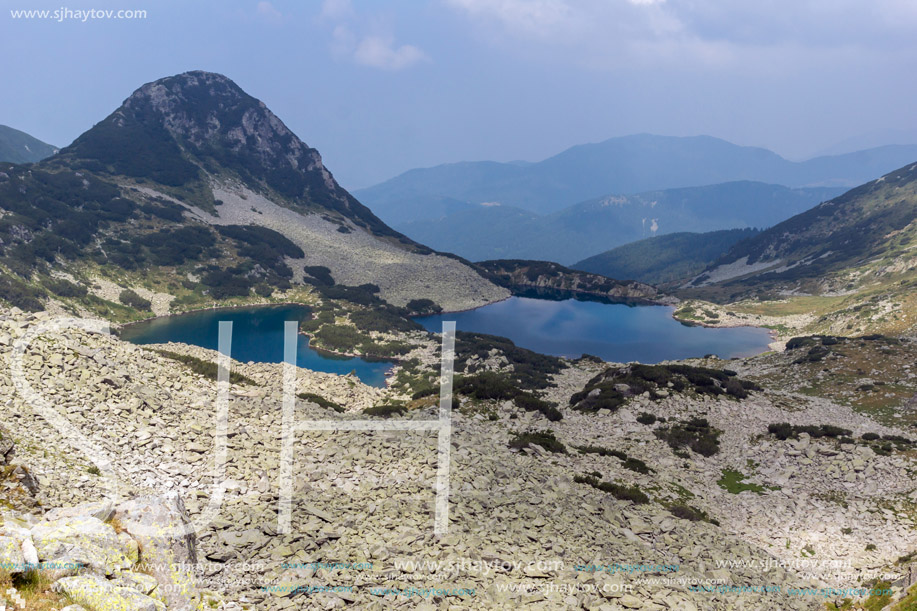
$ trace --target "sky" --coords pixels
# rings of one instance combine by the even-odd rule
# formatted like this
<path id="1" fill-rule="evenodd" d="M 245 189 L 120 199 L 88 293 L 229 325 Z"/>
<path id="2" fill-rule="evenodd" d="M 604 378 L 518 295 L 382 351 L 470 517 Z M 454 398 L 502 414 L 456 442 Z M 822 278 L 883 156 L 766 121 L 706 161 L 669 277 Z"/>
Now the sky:
<path id="1" fill-rule="evenodd" d="M 0 55 L 3 59 L 0 122 L 62 147 L 110 113 L 139 85 L 194 68 L 222 73 L 268 105 L 305 143 L 320 150 L 326 165 L 346 188 L 370 186 L 412 168 L 470 160 L 538 161 L 574 145 L 637 133 L 683 136 L 710 134 L 738 144 L 766 147 L 791 159 L 885 144 L 917 143 L 917 0 L 277 0 L 78 0 L 0 0 Z M 89 9 L 146 11 L 145 18 L 119 19 L 78 14 Z M 60 18 L 15 18 L 13 10 L 64 10 Z"/>

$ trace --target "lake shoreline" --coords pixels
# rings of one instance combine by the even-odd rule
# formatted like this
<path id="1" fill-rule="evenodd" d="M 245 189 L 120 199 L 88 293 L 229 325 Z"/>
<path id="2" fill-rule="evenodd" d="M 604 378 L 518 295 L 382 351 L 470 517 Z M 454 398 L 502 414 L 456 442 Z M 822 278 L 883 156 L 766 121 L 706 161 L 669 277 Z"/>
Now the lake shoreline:
<path id="1" fill-rule="evenodd" d="M 113 326 L 116 335 L 124 341 L 138 345 L 172 343 L 214 350 L 217 348 L 205 346 L 186 335 L 186 337 L 172 337 L 162 340 L 156 337 L 156 331 L 153 331 L 153 342 L 147 338 L 136 344 L 132 338 L 122 336 L 124 332 L 141 326 L 141 324 L 152 325 L 160 324 L 167 325 L 188 316 L 219 316 L 219 312 L 238 313 L 244 318 L 244 311 L 268 311 L 274 309 L 295 308 L 301 310 L 296 314 L 297 321 L 313 314 L 315 305 L 298 301 L 284 301 L 223 305 L 212 307 L 195 308 L 147 318 Z M 297 337 L 305 338 L 305 349 L 321 359 L 328 360 L 357 360 L 352 369 L 358 371 L 365 367 L 365 381 L 358 372 L 356 376 L 362 384 L 377 388 L 388 388 L 398 369 L 404 363 L 402 358 L 368 354 L 356 354 L 333 350 L 312 344 L 313 337 L 297 327 Z M 251 361 L 269 363 L 284 362 L 274 356 L 266 357 L 263 354 L 259 356 L 233 356 L 239 362 Z M 334 375 L 347 376 L 349 372 L 339 372 L 306 362 L 297 367 Z M 137 337 L 143 338 L 148 331 L 141 329 Z M 208 318 L 208 324 L 213 322 L 213 318 Z M 306 353 L 300 350 L 300 356 Z M 380 367 L 373 369 L 374 364 Z"/>

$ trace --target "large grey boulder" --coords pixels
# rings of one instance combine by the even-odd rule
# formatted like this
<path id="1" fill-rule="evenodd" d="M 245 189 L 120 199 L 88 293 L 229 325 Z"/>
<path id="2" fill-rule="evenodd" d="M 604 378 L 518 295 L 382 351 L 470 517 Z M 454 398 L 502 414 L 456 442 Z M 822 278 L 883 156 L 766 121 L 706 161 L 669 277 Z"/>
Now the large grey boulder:
<path id="1" fill-rule="evenodd" d="M 121 586 L 115 584 L 95 575 L 83 575 L 62 578 L 53 584 L 53 590 L 68 597 L 75 603 L 90 611 L 166 611 L 167 607 L 161 602 L 144 594 L 133 588 Z"/>
<path id="2" fill-rule="evenodd" d="M 174 495 L 169 497 L 155 496 L 140 497 L 118 505 L 115 510 L 114 517 L 125 531 L 138 543 L 140 554 L 140 570 L 156 578 L 170 611 L 185 611 L 203 608 L 202 596 L 197 587 L 195 569 L 197 562 L 196 537 L 189 527 L 190 521 L 180 497 Z"/>
<path id="3" fill-rule="evenodd" d="M 126 539 L 118 534 L 112 526 L 92 516 L 75 516 L 43 521 L 35 525 L 31 530 L 31 536 L 39 558 L 43 562 L 79 564 L 86 566 L 99 573 L 109 575 L 117 571 L 130 568 L 132 564 L 131 551 Z"/>
<path id="4" fill-rule="evenodd" d="M 25 560 L 22 551 L 20 541 L 12 537 L 0 535 L 0 569 L 4 570 L 10 573 L 20 573 L 24 571 Z"/>

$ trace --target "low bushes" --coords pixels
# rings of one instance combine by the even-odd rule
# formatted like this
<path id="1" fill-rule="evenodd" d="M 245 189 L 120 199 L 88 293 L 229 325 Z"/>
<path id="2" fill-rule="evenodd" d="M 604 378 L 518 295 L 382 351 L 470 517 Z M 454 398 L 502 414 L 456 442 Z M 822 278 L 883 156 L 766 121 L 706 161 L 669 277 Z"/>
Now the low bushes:
<path id="1" fill-rule="evenodd" d="M 810 437 L 817 438 L 825 437 L 834 438 L 851 435 L 851 430 L 831 425 L 792 425 L 785 422 L 783 423 L 772 424 L 768 426 L 768 433 L 773 434 L 778 440 L 797 439 L 801 433 L 807 433 Z"/>
<path id="2" fill-rule="evenodd" d="M 315 404 L 321 407 L 331 409 L 337 412 L 342 413 L 346 411 L 342 406 L 319 395 L 312 393 L 304 393 L 297 393 L 297 397 L 301 399 Z"/>
<path id="3" fill-rule="evenodd" d="M 177 361 L 185 365 L 194 372 L 211 379 L 216 379 L 218 372 L 218 363 L 204 360 L 190 355 L 186 355 L 165 350 L 153 350 L 158 354 L 168 359 Z M 230 369 L 230 374 L 229 379 L 231 383 L 251 385 L 258 385 L 258 383 L 244 375 Z"/>
<path id="4" fill-rule="evenodd" d="M 601 409 L 617 410 L 629 397 L 648 394 L 650 399 L 656 401 L 663 399 L 673 392 L 689 392 L 702 395 L 724 395 L 739 399 L 747 397 L 749 392 L 762 389 L 753 382 L 739 379 L 733 371 L 721 370 L 683 365 L 650 365 L 636 364 L 618 368 L 610 368 L 591 379 L 582 390 L 571 396 L 570 403 L 577 410 L 595 412 Z"/>
<path id="5" fill-rule="evenodd" d="M 647 474 L 655 471 L 651 468 L 642 460 L 632 457 L 621 451 L 598 446 L 574 446 L 574 448 L 582 454 L 597 454 L 601 456 L 613 456 L 621 460 L 625 468 L 643 474 Z"/>
<path id="6" fill-rule="evenodd" d="M 152 304 L 150 301 L 142 297 L 134 291 L 130 289 L 124 289 L 119 296 L 119 301 L 123 304 L 138 310 L 150 310 Z"/>
<path id="7" fill-rule="evenodd" d="M 402 415 L 407 411 L 404 406 L 398 405 L 387 404 L 385 405 L 379 405 L 367 408 L 363 410 L 363 413 L 370 416 L 376 416 L 386 418 L 388 418 L 394 415 Z"/>
<path id="8" fill-rule="evenodd" d="M 676 452 L 681 451 L 686 447 L 698 454 L 708 457 L 716 454 L 719 450 L 719 436 L 722 432 L 710 426 L 706 418 L 694 418 L 656 429 L 654 435 L 665 442 Z"/>
<path id="9" fill-rule="evenodd" d="M 636 486 L 628 486 L 610 482 L 600 481 L 597 477 L 590 475 L 580 476 L 578 475 L 573 478 L 576 483 L 580 483 L 587 484 L 595 488 L 611 494 L 617 499 L 622 500 L 630 501 L 636 504 L 647 504 L 651 499 Z"/>
<path id="10" fill-rule="evenodd" d="M 523 432 L 515 432 L 508 445 L 510 448 L 519 449 L 523 449 L 533 445 L 537 445 L 550 452 L 555 453 L 567 453 L 567 450 L 563 443 L 558 440 L 552 431 L 548 430 L 535 431 L 534 430 Z"/>

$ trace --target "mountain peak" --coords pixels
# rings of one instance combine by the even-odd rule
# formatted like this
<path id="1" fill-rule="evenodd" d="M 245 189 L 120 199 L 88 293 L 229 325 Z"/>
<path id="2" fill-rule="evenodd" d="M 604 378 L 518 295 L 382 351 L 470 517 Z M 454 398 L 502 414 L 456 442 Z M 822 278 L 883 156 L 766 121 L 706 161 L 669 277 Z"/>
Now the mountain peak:
<path id="1" fill-rule="evenodd" d="M 332 188 L 330 177 L 325 171 L 318 152 L 306 145 L 275 115 L 261 102 L 246 93 L 230 79 L 220 74 L 201 71 L 191 71 L 149 83 L 136 90 L 114 114 L 116 124 L 123 124 L 132 120 L 155 120 L 175 138 L 198 154 L 211 155 L 217 151 L 252 154 L 265 169 L 288 168 L 304 172 L 315 171 L 323 174 L 327 187 Z"/>
<path id="2" fill-rule="evenodd" d="M 252 185 L 260 183 L 291 199 L 326 205 L 343 202 L 350 197 L 334 180 L 323 164 L 319 152 L 304 143 L 260 101 L 249 95 L 224 75 L 202 71 L 191 71 L 145 84 L 128 97 L 119 108 L 62 152 L 62 158 L 79 160 L 94 169 L 137 178 L 148 178 L 171 186 L 184 186 L 202 179 L 201 169 L 209 175 L 233 174 Z"/>

